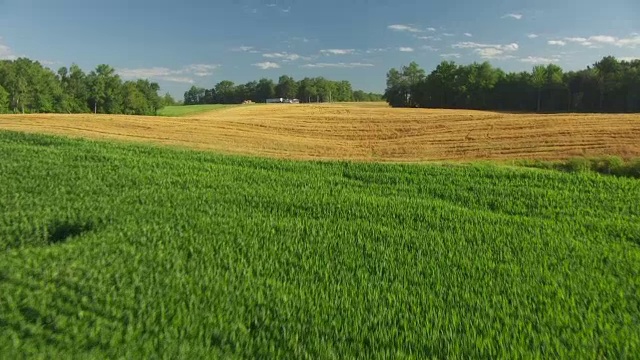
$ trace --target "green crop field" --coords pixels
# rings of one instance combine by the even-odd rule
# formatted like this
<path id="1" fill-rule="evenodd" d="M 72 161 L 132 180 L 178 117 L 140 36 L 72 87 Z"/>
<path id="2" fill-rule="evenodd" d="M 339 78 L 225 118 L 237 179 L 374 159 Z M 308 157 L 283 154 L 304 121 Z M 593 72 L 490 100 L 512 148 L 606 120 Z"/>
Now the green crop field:
<path id="1" fill-rule="evenodd" d="M 211 105 L 186 105 L 168 106 L 158 111 L 158 116 L 162 116 L 175 117 L 195 115 L 212 111 L 217 110 L 233 107 L 238 105 L 225 105 L 213 104 Z"/>
<path id="2" fill-rule="evenodd" d="M 637 358 L 640 353 L 640 180 L 587 173 L 572 174 L 546 170 L 479 165 L 414 165 L 302 162 L 236 157 L 147 146 L 0 132 L 0 358 L 278 358 L 609 358 Z"/>

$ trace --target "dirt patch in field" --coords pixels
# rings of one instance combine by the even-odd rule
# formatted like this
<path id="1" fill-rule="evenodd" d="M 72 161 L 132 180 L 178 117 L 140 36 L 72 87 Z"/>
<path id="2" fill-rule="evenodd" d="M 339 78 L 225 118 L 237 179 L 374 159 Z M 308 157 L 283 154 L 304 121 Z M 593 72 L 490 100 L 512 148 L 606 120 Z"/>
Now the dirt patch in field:
<path id="1" fill-rule="evenodd" d="M 618 155 L 624 158 L 640 157 L 640 114 L 561 114 L 557 115 L 515 114 L 459 110 L 414 109 L 392 109 L 385 106 L 366 104 L 324 105 L 280 105 L 244 106 L 181 118 L 102 115 L 0 115 L 0 129 L 56 134 L 104 139 L 129 140 L 187 147 L 229 153 L 300 159 L 337 159 L 382 161 L 476 160 L 480 159 L 495 160 L 526 159 L 557 160 L 580 156 Z"/>

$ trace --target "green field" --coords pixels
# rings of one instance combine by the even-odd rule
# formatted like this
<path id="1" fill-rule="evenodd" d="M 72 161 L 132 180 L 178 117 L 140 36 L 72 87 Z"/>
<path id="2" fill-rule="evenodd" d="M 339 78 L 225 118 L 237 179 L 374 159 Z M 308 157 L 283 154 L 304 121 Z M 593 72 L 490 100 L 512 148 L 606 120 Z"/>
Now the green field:
<path id="1" fill-rule="evenodd" d="M 228 105 L 212 104 L 210 105 L 187 105 L 167 106 L 162 109 L 158 111 L 158 116 L 178 117 L 183 116 L 195 115 L 207 112 L 238 106 L 239 105 Z"/>
<path id="2" fill-rule="evenodd" d="M 327 358 L 637 358 L 640 353 L 640 180 L 587 173 L 571 174 L 546 170 L 477 165 L 413 165 L 299 162 L 238 157 L 143 146 L 0 132 L 0 358 L 23 358 Z"/>

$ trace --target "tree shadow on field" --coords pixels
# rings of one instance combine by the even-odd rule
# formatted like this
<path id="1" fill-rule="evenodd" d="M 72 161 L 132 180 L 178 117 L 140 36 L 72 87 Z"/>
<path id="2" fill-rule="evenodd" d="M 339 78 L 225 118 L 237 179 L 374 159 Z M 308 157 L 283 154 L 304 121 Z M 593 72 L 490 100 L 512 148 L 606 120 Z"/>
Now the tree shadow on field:
<path id="1" fill-rule="evenodd" d="M 79 236 L 86 232 L 93 230 L 94 227 L 92 222 L 83 223 L 79 222 L 61 221 L 55 221 L 50 225 L 46 240 L 47 244 L 53 245 L 63 243 L 74 237 Z"/>
<path id="2" fill-rule="evenodd" d="M 93 222 L 62 221 L 54 221 L 48 228 L 48 232 L 46 238 L 46 244 L 53 245 L 63 243 L 73 238 L 81 235 L 94 229 Z"/>
<path id="3" fill-rule="evenodd" d="M 0 232 L 0 250 L 21 249 L 27 248 L 57 246 L 65 243 L 69 241 L 83 236 L 98 229 L 103 221 L 97 220 L 80 218 L 64 219 L 58 218 L 42 223 L 36 219 L 29 224 L 7 229 L 8 235 L 6 238 L 2 239 L 2 232 Z"/>

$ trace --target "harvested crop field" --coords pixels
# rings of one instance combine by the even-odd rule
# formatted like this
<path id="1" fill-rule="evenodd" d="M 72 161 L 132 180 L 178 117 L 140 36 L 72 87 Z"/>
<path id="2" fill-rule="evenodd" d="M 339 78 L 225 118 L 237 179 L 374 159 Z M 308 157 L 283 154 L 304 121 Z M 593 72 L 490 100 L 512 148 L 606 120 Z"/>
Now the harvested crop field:
<path id="1" fill-rule="evenodd" d="M 476 160 L 480 159 L 495 160 L 528 159 L 557 160 L 580 156 L 618 155 L 624 158 L 640 157 L 640 114 L 517 114 L 459 110 L 419 109 L 393 109 L 379 104 L 324 104 L 320 105 L 272 105 L 235 107 L 181 118 L 99 115 L 0 115 L 0 129 L 47 133 L 96 138 L 140 141 L 230 153 L 299 159 L 337 159 L 382 161 Z"/>

